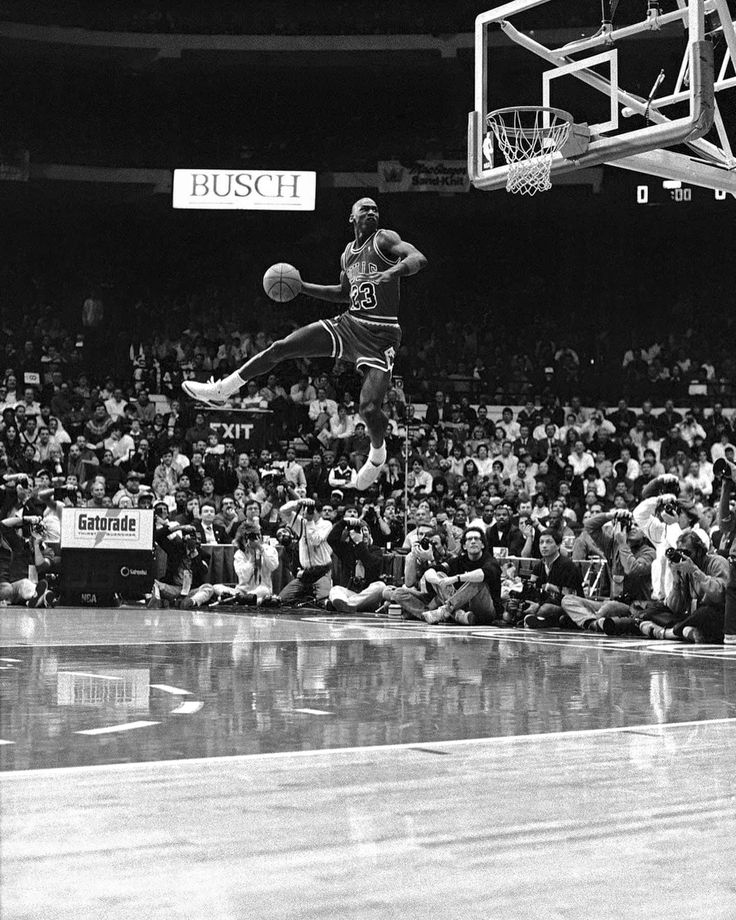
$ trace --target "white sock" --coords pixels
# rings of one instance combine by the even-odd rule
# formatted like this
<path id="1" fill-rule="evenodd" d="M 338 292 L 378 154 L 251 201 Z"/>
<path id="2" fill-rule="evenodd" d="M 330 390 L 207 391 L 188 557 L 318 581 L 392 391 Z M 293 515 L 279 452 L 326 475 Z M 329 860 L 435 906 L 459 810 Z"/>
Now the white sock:
<path id="1" fill-rule="evenodd" d="M 371 445 L 369 452 L 368 459 L 374 466 L 381 466 L 386 462 L 387 456 L 387 450 L 385 440 L 381 446 L 382 447 L 376 448 Z"/>
<path id="2" fill-rule="evenodd" d="M 222 394 L 228 397 L 237 393 L 244 386 L 245 382 L 238 372 L 236 371 L 224 378 L 221 382 Z"/>

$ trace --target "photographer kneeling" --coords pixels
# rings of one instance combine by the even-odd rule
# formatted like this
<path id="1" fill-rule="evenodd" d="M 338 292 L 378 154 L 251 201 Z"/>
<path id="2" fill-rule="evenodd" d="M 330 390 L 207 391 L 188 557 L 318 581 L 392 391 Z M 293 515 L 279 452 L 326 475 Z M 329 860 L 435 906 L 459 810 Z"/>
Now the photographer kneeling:
<path id="1" fill-rule="evenodd" d="M 331 570 L 332 566 L 332 553 L 328 540 L 333 524 L 321 517 L 321 504 L 311 499 L 298 499 L 285 503 L 280 509 L 281 518 L 293 531 L 298 540 L 299 566 L 296 577 L 286 584 L 279 596 L 282 604 L 294 606 L 307 606 L 326 601 L 332 586 Z"/>
<path id="2" fill-rule="evenodd" d="M 634 522 L 632 513 L 626 509 L 592 515 L 584 524 L 585 531 L 597 546 L 603 551 L 611 571 L 610 600 L 592 600 L 572 594 L 563 597 L 561 605 L 563 610 L 578 627 L 612 635 L 634 629 L 634 620 L 630 613 L 630 604 L 634 601 L 648 601 L 651 597 L 651 568 L 657 553 L 642 531 Z"/>
<path id="3" fill-rule="evenodd" d="M 154 507 L 154 537 L 156 544 L 166 553 L 166 571 L 163 579 L 154 581 L 152 594 L 147 606 L 154 608 L 160 607 L 163 602 L 184 608 L 199 606 L 208 601 L 215 594 L 212 586 L 206 582 L 209 569 L 208 564 L 200 554 L 196 526 L 168 520 L 169 510 L 165 502 L 158 502 Z"/>
<path id="4" fill-rule="evenodd" d="M 0 512 L 0 605 L 48 606 L 52 602 L 46 579 L 42 578 L 37 581 L 30 577 L 34 559 L 33 552 L 34 538 L 41 542 L 44 530 L 41 514 L 43 506 L 37 499 L 33 499 L 28 477 L 24 474 L 5 474 L 0 490 L 2 506 Z"/>
<path id="5" fill-rule="evenodd" d="M 352 591 L 359 592 L 368 584 L 378 579 L 381 567 L 381 555 L 373 550 L 372 540 L 368 523 L 358 517 L 357 509 L 353 506 L 346 506 L 342 519 L 334 523 L 327 540 L 339 564 L 335 579 L 339 585 Z"/>
<path id="6" fill-rule="evenodd" d="M 648 638 L 661 639 L 674 639 L 697 643 L 724 643 L 724 620 L 726 589 L 730 575 L 729 561 L 721 556 L 711 553 L 700 529 L 683 532 L 678 538 L 676 548 L 668 548 L 665 554 L 671 577 L 671 586 L 663 603 L 654 601 L 646 605 L 640 614 L 639 631 Z"/>

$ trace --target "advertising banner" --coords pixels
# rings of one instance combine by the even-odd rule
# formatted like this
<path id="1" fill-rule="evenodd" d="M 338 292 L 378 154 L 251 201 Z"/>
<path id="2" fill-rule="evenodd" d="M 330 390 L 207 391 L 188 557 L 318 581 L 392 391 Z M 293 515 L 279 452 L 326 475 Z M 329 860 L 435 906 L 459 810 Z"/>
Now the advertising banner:
<path id="1" fill-rule="evenodd" d="M 132 550 L 153 550 L 153 511 L 148 509 L 88 508 L 64 508 L 61 518 L 61 549 L 70 549 L 113 550 L 117 549 Z"/>
<path id="2" fill-rule="evenodd" d="M 466 162 L 461 160 L 420 160 L 408 165 L 395 161 L 378 161 L 378 189 L 381 193 L 404 192 L 442 192 L 447 193 L 468 192 L 470 188 Z"/>
<path id="3" fill-rule="evenodd" d="M 311 211 L 315 210 L 316 173 L 307 171 L 264 170 L 175 169 L 173 180 L 173 208 L 189 209 L 305 210 Z"/>

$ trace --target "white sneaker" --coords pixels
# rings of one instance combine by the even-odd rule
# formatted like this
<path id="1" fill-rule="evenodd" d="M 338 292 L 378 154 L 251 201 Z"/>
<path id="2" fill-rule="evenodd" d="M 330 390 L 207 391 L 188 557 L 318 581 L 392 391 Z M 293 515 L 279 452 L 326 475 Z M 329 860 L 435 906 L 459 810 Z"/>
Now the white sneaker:
<path id="1" fill-rule="evenodd" d="M 463 625 L 472 626 L 476 624 L 476 617 L 473 612 L 460 609 L 457 609 L 454 613 L 453 617 L 456 622 Z"/>
<path id="2" fill-rule="evenodd" d="M 371 460 L 367 460 L 357 474 L 355 488 L 361 491 L 368 489 L 378 478 L 382 469 L 385 465 L 385 461 L 377 466 Z"/>
<path id="3" fill-rule="evenodd" d="M 220 407 L 226 404 L 229 397 L 222 392 L 222 381 L 215 381 L 213 377 L 208 382 L 204 383 L 189 380 L 182 382 L 182 389 L 187 395 L 196 400 L 216 408 Z"/>
<path id="4" fill-rule="evenodd" d="M 446 605 L 443 605 L 437 608 L 424 611 L 421 615 L 425 622 L 433 625 L 449 619 L 452 617 L 452 613 Z"/>

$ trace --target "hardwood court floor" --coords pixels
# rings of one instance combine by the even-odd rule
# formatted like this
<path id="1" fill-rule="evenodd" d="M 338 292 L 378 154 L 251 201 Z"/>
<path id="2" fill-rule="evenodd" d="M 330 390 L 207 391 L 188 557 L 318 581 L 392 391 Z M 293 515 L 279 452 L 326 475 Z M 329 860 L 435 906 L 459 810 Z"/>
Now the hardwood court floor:
<path id="1" fill-rule="evenodd" d="M 28 611 L 5 609 L 0 617 L 0 767 L 1 917 L 167 918 L 510 918 L 736 918 L 736 657 L 735 650 L 559 633 L 450 627 L 295 612 L 269 616 L 122 609 Z"/>

